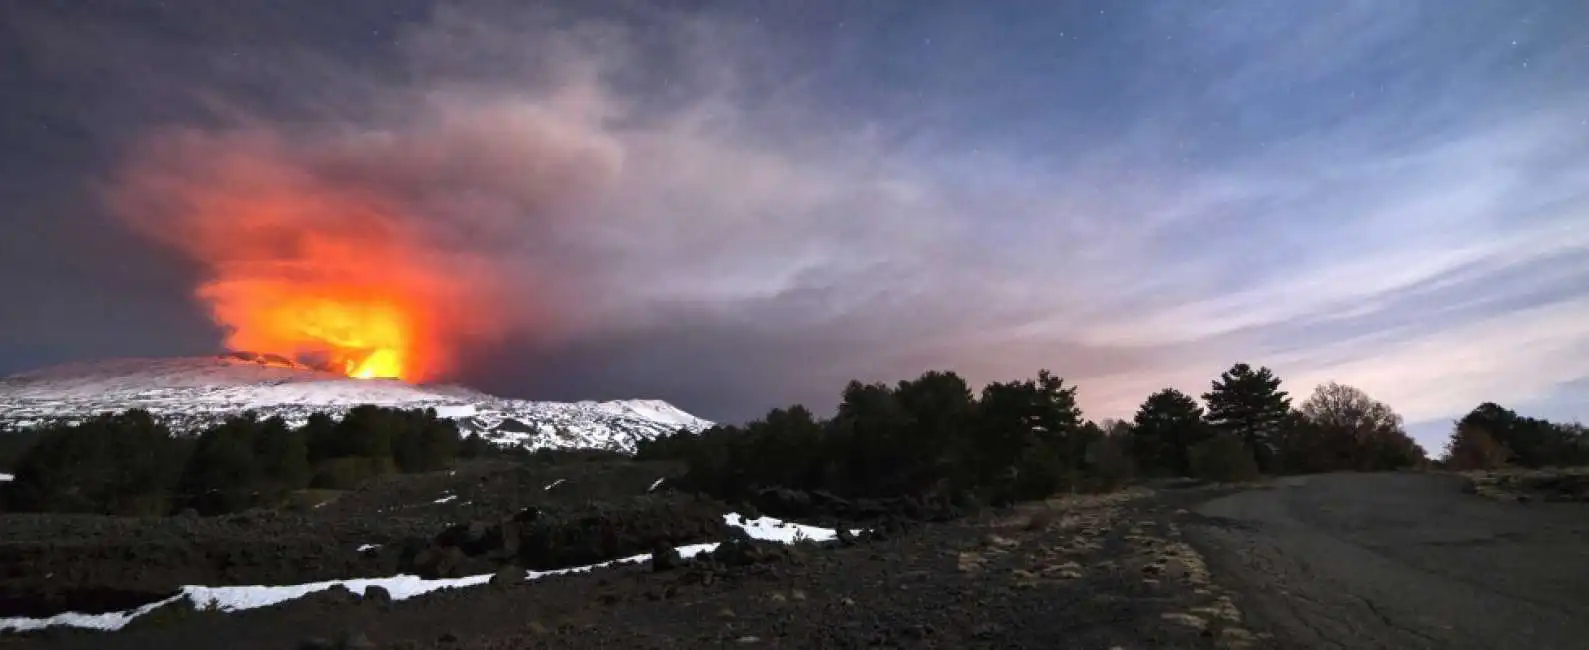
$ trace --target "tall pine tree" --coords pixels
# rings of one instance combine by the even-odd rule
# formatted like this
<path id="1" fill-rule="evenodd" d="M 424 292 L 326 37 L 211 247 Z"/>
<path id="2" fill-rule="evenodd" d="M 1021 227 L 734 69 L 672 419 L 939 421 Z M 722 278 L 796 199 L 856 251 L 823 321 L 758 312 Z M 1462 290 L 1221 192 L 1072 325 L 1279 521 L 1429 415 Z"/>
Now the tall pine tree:
<path id="1" fill-rule="evenodd" d="M 1280 389 L 1281 380 L 1266 366 L 1255 370 L 1247 363 L 1237 363 L 1215 380 L 1210 391 L 1202 396 L 1208 406 L 1206 419 L 1215 430 L 1235 435 L 1250 447 L 1261 471 L 1268 472 L 1274 471 L 1276 458 L 1275 442 L 1290 413 L 1290 396 Z"/>

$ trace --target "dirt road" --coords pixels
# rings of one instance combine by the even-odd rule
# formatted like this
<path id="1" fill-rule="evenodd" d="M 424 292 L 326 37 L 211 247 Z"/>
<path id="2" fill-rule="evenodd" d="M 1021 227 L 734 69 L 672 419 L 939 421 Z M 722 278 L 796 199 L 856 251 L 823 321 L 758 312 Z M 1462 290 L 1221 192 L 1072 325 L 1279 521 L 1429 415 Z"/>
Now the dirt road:
<path id="1" fill-rule="evenodd" d="M 1589 508 L 1582 504 L 1500 502 L 1461 493 L 1461 478 L 1442 475 L 1400 474 L 1339 474 L 1285 479 L 1273 489 L 1244 492 L 1210 501 L 1195 510 L 1199 523 L 1184 528 L 1220 581 L 1240 594 L 1237 601 L 1252 622 L 1275 633 L 1282 648 L 1380 648 L 1589 649 Z"/>

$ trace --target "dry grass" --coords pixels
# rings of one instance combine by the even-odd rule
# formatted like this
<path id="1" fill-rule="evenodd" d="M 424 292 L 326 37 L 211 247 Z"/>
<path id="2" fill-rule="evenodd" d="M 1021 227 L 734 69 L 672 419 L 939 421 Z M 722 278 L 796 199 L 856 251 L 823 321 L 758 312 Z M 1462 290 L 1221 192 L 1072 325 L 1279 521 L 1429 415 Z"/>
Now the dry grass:
<path id="1" fill-rule="evenodd" d="M 1498 500 L 1523 501 L 1538 499 L 1549 501 L 1589 501 L 1589 467 L 1570 467 L 1566 468 L 1531 469 L 1511 468 L 1496 470 L 1479 470 L 1455 472 L 1468 479 L 1467 492 Z"/>

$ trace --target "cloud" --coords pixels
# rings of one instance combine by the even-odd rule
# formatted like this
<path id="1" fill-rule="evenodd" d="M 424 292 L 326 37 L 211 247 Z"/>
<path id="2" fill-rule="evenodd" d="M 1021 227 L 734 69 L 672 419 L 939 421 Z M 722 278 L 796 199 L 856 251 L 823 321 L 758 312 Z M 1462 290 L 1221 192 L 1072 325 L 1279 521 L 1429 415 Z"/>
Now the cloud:
<path id="1" fill-rule="evenodd" d="M 369 46 L 285 30 L 273 58 L 176 56 L 148 37 L 100 36 L 137 43 L 161 67 L 137 134 L 177 133 L 194 147 L 166 167 L 180 197 L 214 186 L 226 160 L 264 161 L 313 191 L 351 192 L 395 208 L 411 241 L 470 269 L 468 317 L 490 319 L 502 332 L 462 346 L 458 378 L 498 392 L 555 398 L 661 396 L 711 417 L 737 419 L 792 400 L 830 406 L 845 379 L 894 380 L 931 368 L 958 368 L 976 382 L 1029 376 L 1045 366 L 1080 384 L 1083 403 L 1093 417 L 1128 415 L 1148 392 L 1170 385 L 1195 393 L 1236 360 L 1275 366 L 1300 398 L 1324 379 L 1358 385 L 1415 419 L 1451 417 L 1487 398 L 1536 403 L 1587 366 L 1575 327 L 1583 285 L 1589 146 L 1561 21 L 1474 4 L 1430 14 L 1431 4 L 1350 3 L 1310 9 L 1240 1 L 1215 12 L 1169 5 L 1042 10 L 1021 22 L 1065 27 L 1025 33 L 997 9 L 927 9 L 909 22 L 816 8 L 785 24 L 710 4 L 688 11 L 606 2 L 559 12 L 507 3 L 445 3 Z M 945 31 L 959 24 L 1004 25 L 1008 29 Z M 87 43 L 73 57 L 101 61 Z"/>

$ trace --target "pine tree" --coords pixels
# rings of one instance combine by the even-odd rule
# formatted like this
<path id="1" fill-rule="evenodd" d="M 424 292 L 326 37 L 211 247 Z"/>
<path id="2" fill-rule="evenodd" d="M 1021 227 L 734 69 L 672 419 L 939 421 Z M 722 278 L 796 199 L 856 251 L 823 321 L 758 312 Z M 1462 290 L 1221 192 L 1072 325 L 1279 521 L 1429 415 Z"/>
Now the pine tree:
<path id="1" fill-rule="evenodd" d="M 1130 436 L 1132 453 L 1143 473 L 1189 476 L 1191 472 L 1189 449 L 1213 435 L 1211 430 L 1204 420 L 1204 411 L 1194 398 L 1173 388 L 1167 388 L 1151 394 L 1137 410 Z"/>
<path id="2" fill-rule="evenodd" d="M 1281 380 L 1266 366 L 1255 370 L 1247 363 L 1237 363 L 1215 380 L 1210 391 L 1202 396 L 1208 407 L 1206 419 L 1217 431 L 1234 435 L 1247 444 L 1257 462 L 1260 471 L 1271 472 L 1276 468 L 1276 440 L 1284 423 L 1288 421 L 1291 412 L 1289 395 L 1280 389 Z"/>
<path id="3" fill-rule="evenodd" d="M 258 421 L 250 415 L 232 418 L 201 433 L 178 483 L 178 503 L 180 507 L 191 507 L 204 514 L 217 514 L 239 510 L 256 505 L 263 477 L 262 464 L 256 456 L 256 445 L 260 427 Z"/>
<path id="4" fill-rule="evenodd" d="M 291 428 L 281 417 L 272 417 L 262 422 L 255 443 L 255 452 L 260 462 L 265 481 L 271 491 L 277 492 L 301 489 L 307 486 L 311 477 L 311 467 L 308 457 L 307 433 L 304 428 Z"/>

